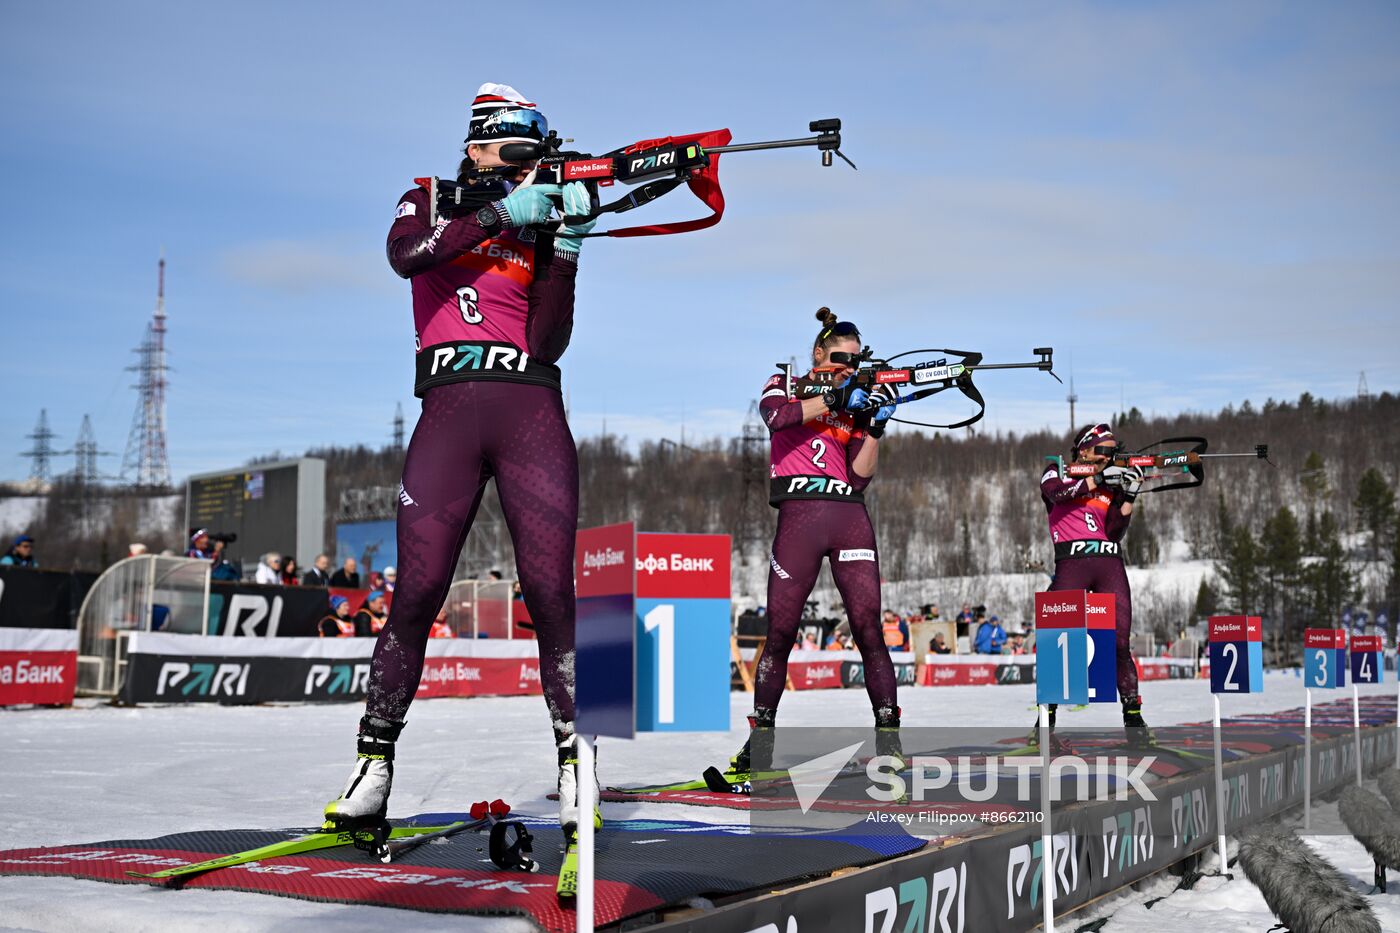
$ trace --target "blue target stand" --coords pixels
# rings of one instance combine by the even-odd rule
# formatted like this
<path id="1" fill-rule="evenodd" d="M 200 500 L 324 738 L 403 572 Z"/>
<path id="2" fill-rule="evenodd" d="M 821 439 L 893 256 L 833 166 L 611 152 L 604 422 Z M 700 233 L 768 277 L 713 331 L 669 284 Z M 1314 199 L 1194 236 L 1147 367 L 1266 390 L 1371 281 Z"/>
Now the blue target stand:
<path id="1" fill-rule="evenodd" d="M 1228 870 L 1226 832 L 1226 802 L 1223 777 L 1221 694 L 1263 693 L 1262 618 L 1251 616 L 1215 616 L 1208 619 L 1208 656 L 1210 667 L 1210 685 L 1214 709 L 1213 723 L 1218 843 L 1221 874 Z"/>
<path id="2" fill-rule="evenodd" d="M 576 901 L 576 929 L 594 930 L 593 749 L 591 735 L 631 739 L 639 732 L 729 730 L 730 538 L 726 535 L 638 534 L 631 523 L 579 530 L 576 541 L 576 725 L 579 757 L 578 894 Z"/>
<path id="3" fill-rule="evenodd" d="M 1116 598 L 1113 594 L 1086 593 L 1086 614 L 1088 661 L 1088 703 L 1114 703 L 1118 701 L 1117 681 L 1116 608 Z"/>
<path id="4" fill-rule="evenodd" d="M 1346 686 L 1347 658 L 1347 638 L 1345 629 L 1305 629 L 1304 657 L 1305 709 L 1304 808 L 1304 831 L 1309 833 L 1311 826 L 1311 769 L 1312 693 L 1313 689 L 1336 689 Z"/>
<path id="5" fill-rule="evenodd" d="M 1035 594 L 1035 670 L 1041 758 L 1041 835 L 1044 885 L 1042 906 L 1044 933 L 1054 933 L 1055 874 L 1051 867 L 1055 864 L 1050 794 L 1050 763 L 1052 755 L 1049 726 L 1048 705 L 1083 705 L 1090 702 L 1090 640 L 1088 612 L 1090 594 L 1084 591 L 1054 591 Z"/>

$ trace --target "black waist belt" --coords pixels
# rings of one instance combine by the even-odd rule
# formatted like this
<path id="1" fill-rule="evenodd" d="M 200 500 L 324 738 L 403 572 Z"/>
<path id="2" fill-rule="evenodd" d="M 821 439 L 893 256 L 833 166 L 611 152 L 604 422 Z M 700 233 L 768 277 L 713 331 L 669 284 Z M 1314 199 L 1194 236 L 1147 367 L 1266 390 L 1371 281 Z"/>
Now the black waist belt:
<path id="1" fill-rule="evenodd" d="M 770 478 L 770 504 L 776 506 L 783 501 L 796 500 L 825 500 L 864 503 L 863 492 L 855 489 L 851 484 L 831 477 L 816 475 L 793 475 Z"/>
<path id="2" fill-rule="evenodd" d="M 1083 541 L 1054 542 L 1055 560 L 1092 557 L 1115 557 L 1121 559 L 1123 550 L 1121 542 L 1094 540 L 1081 540 Z"/>
<path id="3" fill-rule="evenodd" d="M 415 396 L 422 397 L 427 389 L 440 385 L 471 380 L 504 381 L 546 386 L 558 391 L 562 388 L 560 371 L 557 366 L 532 360 L 527 353 L 509 343 L 490 341 L 462 341 L 437 344 L 423 348 L 416 356 Z"/>

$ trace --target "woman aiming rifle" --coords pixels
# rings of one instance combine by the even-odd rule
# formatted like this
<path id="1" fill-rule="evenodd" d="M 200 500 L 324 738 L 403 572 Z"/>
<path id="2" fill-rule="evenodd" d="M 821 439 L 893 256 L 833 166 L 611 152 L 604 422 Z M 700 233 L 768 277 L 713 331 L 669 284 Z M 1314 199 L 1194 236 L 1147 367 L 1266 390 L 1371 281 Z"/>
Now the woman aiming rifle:
<path id="1" fill-rule="evenodd" d="M 759 408 L 771 435 L 770 503 L 778 509 L 778 525 L 771 552 L 767 592 L 768 638 L 757 666 L 750 736 L 723 776 L 733 784 L 748 781 L 754 762 L 766 766 L 778 705 L 785 687 L 789 657 L 806 602 L 826 557 L 844 603 L 852 636 L 863 659 L 866 686 L 873 708 L 880 754 L 900 754 L 898 735 L 900 716 L 893 663 L 883 637 L 880 616 L 880 580 L 876 539 L 862 496 L 877 467 L 880 438 L 895 410 L 893 394 L 880 386 L 870 392 L 851 386 L 863 346 L 858 328 L 823 307 L 816 315 L 822 326 L 812 348 L 812 371 L 803 379 L 809 383 L 817 376 L 831 385 L 824 393 L 810 397 L 792 398 L 785 375 L 772 376 L 764 386 Z"/>
<path id="2" fill-rule="evenodd" d="M 575 593 L 573 581 L 579 481 L 576 450 L 562 406 L 558 361 L 568 345 L 573 325 L 575 279 L 581 238 L 593 220 L 537 236 L 531 226 L 548 220 L 556 196 L 570 215 L 588 214 L 588 195 L 581 184 L 519 186 L 533 164 L 505 164 L 499 152 L 506 143 L 539 142 L 548 132 L 545 116 L 509 86 L 486 84 L 475 99 L 458 182 L 494 184 L 502 197 L 468 216 L 430 220 L 429 192 L 417 187 L 401 196 L 386 245 L 392 269 L 411 282 L 417 354 L 415 392 L 424 402 L 406 457 L 397 512 L 398 579 L 391 618 L 376 643 L 354 770 L 342 794 L 324 808 L 327 819 L 340 828 L 383 827 L 392 778 L 395 745 L 421 677 L 427 640 L 488 480 L 494 478 L 514 547 L 524 600 L 535 623 L 542 686 L 558 752 L 561 824 L 569 831 L 577 822 L 574 716 Z"/>
<path id="3" fill-rule="evenodd" d="M 1117 685 L 1129 745 L 1150 745 L 1155 741 L 1141 714 L 1137 671 L 1130 644 L 1132 617 L 1131 594 L 1121 555 L 1121 542 L 1127 530 L 1143 480 L 1143 472 L 1136 467 L 1104 466 L 1117 454 L 1118 444 L 1108 423 L 1083 427 L 1077 433 L 1070 451 L 1072 462 L 1101 467 L 1096 473 L 1080 478 L 1068 476 L 1056 456 L 1041 474 L 1040 489 L 1055 549 L 1055 570 L 1049 591 L 1082 590 L 1115 596 Z M 1049 706 L 1050 726 L 1055 728 L 1056 706 Z M 1038 730 L 1033 730 L 1032 743 L 1038 739 Z"/>

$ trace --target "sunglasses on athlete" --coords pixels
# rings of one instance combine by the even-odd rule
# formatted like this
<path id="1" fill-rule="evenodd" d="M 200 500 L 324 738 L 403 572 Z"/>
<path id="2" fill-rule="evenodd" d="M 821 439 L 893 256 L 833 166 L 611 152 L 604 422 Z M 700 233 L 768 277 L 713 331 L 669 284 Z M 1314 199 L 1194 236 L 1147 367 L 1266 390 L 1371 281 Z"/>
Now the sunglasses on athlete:
<path id="1" fill-rule="evenodd" d="M 838 351 L 834 351 L 827 355 L 828 362 L 833 365 L 840 366 L 848 366 L 852 368 L 858 368 L 859 364 L 863 361 L 863 354 Z"/>

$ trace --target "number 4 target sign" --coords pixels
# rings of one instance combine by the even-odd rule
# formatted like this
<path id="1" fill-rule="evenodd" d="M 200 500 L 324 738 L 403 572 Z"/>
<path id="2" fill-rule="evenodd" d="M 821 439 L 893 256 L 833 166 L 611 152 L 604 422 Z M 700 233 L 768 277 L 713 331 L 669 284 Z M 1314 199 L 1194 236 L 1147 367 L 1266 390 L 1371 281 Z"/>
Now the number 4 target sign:
<path id="1" fill-rule="evenodd" d="M 1262 622 L 1261 617 L 1241 616 L 1219 616 L 1209 618 L 1209 652 L 1211 693 L 1257 693 L 1263 691 Z"/>
<path id="2" fill-rule="evenodd" d="M 1351 640 L 1351 676 L 1354 684 L 1377 684 L 1383 681 L 1383 640 L 1381 636 L 1353 636 Z"/>

